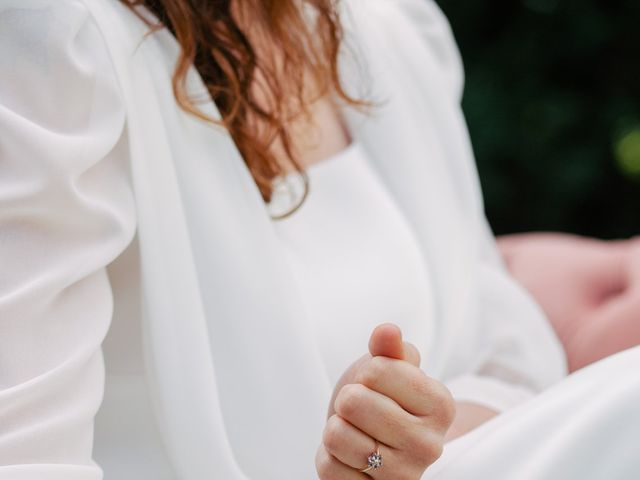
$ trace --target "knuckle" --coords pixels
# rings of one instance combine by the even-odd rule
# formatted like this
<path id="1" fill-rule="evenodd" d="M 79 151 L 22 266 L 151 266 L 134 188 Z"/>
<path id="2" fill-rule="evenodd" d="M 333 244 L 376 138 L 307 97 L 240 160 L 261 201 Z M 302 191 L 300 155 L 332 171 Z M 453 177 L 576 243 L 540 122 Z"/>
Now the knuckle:
<path id="1" fill-rule="evenodd" d="M 409 387 L 414 394 L 422 398 L 428 398 L 431 394 L 429 382 L 429 378 L 427 376 L 422 370 L 416 369 L 416 374 L 412 375 L 409 381 Z"/>
<path id="2" fill-rule="evenodd" d="M 442 454 L 443 450 L 443 445 L 442 440 L 433 435 L 421 435 L 414 443 L 414 449 L 412 453 L 417 457 L 422 464 L 429 465 L 436 461 Z"/>
<path id="3" fill-rule="evenodd" d="M 405 350 L 408 354 L 410 358 L 415 365 L 420 365 L 421 363 L 421 355 L 418 348 L 412 343 L 408 342 L 405 342 Z"/>
<path id="4" fill-rule="evenodd" d="M 334 414 L 328 420 L 323 433 L 323 443 L 325 447 L 330 453 L 334 454 L 341 448 L 343 435 L 343 430 L 344 426 L 343 421 L 339 416 Z"/>
<path id="5" fill-rule="evenodd" d="M 431 417 L 437 425 L 447 427 L 454 421 L 456 414 L 456 403 L 449 389 L 442 383 L 434 379 L 429 378 L 426 385 L 427 393 L 426 398 L 429 398 L 430 410 L 429 417 Z"/>
<path id="6" fill-rule="evenodd" d="M 384 376 L 387 368 L 387 363 L 384 357 L 377 356 L 372 358 L 361 367 L 356 376 L 357 382 L 370 387 L 377 385 Z"/>
<path id="7" fill-rule="evenodd" d="M 456 414 L 456 406 L 455 401 L 451 393 L 444 385 L 440 384 L 438 391 L 437 407 L 438 415 L 444 425 L 449 426 L 454 421 Z"/>
<path id="8" fill-rule="evenodd" d="M 351 418 L 357 411 L 361 409 L 365 399 L 365 387 L 360 384 L 347 384 L 342 387 L 336 399 L 335 406 L 335 411 L 341 416 L 345 418 Z"/>
<path id="9" fill-rule="evenodd" d="M 325 451 L 321 451 L 318 455 L 316 459 L 316 470 L 318 474 L 320 480 L 337 480 L 336 474 L 335 459 Z"/>

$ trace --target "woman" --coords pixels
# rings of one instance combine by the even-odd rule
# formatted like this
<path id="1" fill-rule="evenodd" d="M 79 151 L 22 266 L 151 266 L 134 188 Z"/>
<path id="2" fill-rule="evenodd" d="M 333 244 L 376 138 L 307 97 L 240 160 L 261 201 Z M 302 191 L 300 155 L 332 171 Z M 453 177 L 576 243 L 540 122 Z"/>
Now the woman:
<path id="1" fill-rule="evenodd" d="M 623 446 L 639 423 L 632 415 L 640 388 L 629 367 L 640 355 L 635 348 L 568 377 L 562 347 L 536 304 L 506 273 L 483 214 L 477 177 L 459 105 L 462 83 L 461 64 L 447 24 L 435 4 L 425 0 L 324 2 L 223 2 L 80 0 L 4 0 L 0 7 L 0 86 L 2 233 L 0 478 L 7 479 L 122 479 L 303 479 L 324 479 L 519 478 L 578 478 L 603 467 L 629 474 L 638 463 L 621 448 L 591 461 L 575 459 L 611 443 L 601 437 L 603 426 L 617 425 Z M 549 451 L 550 437 L 561 422 L 568 427 Z M 171 27 L 149 32 L 159 19 Z"/>

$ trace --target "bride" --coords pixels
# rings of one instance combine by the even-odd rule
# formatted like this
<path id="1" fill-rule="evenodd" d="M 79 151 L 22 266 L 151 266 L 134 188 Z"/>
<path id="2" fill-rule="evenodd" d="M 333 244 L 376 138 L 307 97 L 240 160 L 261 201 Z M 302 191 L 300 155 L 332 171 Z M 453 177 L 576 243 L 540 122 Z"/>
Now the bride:
<path id="1" fill-rule="evenodd" d="M 0 15 L 0 480 L 311 479 L 636 478 L 640 462 L 634 448 L 639 427 L 640 378 L 636 375 L 640 349 L 631 347 L 568 375 L 566 352 L 535 299 L 509 275 L 485 218 L 472 152 L 459 104 L 463 85 L 462 65 L 447 22 L 432 0 L 1 0 Z"/>

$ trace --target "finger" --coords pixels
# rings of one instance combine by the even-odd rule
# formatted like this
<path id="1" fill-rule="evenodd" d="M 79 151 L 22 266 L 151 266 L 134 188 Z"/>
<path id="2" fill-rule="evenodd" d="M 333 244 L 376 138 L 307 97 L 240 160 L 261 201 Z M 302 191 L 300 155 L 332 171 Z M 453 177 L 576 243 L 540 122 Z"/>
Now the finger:
<path id="1" fill-rule="evenodd" d="M 361 473 L 358 469 L 355 469 L 341 462 L 335 457 L 328 452 L 324 445 L 321 445 L 316 455 L 316 469 L 320 480 L 369 480 L 370 478 L 365 473 Z"/>
<path id="2" fill-rule="evenodd" d="M 453 420 L 455 413 L 455 403 L 448 389 L 438 381 L 429 377 L 419 368 L 404 361 L 378 356 L 371 359 L 361 365 L 355 377 L 355 381 L 393 400 L 410 413 L 417 416 L 428 416 L 437 425 L 446 429 Z"/>
<path id="3" fill-rule="evenodd" d="M 326 450 L 341 462 L 359 471 L 368 467 L 368 459 L 374 452 L 378 452 L 382 459 L 382 465 L 365 472 L 372 478 L 382 480 L 402 478 L 419 478 L 425 466 L 417 462 L 411 462 L 400 451 L 378 442 L 343 419 L 339 415 L 335 415 L 328 420 L 323 437 L 323 443 Z"/>
<path id="4" fill-rule="evenodd" d="M 361 357 L 348 368 L 342 375 L 337 382 L 332 395 L 329 405 L 327 414 L 327 418 L 328 418 L 335 413 L 334 407 L 335 399 L 340 388 L 345 384 L 352 383 L 356 373 L 359 369 L 362 364 L 371 359 L 371 355 L 367 353 Z"/>
<path id="5" fill-rule="evenodd" d="M 372 331 L 369 342 L 369 351 L 372 356 L 377 356 L 379 355 L 399 359 L 404 359 L 404 346 L 402 340 L 402 336 L 400 328 L 394 324 L 390 323 L 386 323 L 378 326 Z"/>
<path id="6" fill-rule="evenodd" d="M 369 351 L 371 356 L 383 356 L 407 361 L 416 366 L 420 366 L 420 355 L 418 349 L 412 344 L 408 342 L 403 342 L 401 330 L 397 325 L 390 323 L 386 323 L 378 326 L 372 332 L 369 342 Z"/>
<path id="7" fill-rule="evenodd" d="M 361 469 L 366 467 L 368 457 L 376 450 L 377 444 L 374 439 L 354 426 L 338 415 L 334 415 L 328 419 L 323 435 L 323 443 L 328 452 L 343 463 L 357 469 Z"/>
<path id="8" fill-rule="evenodd" d="M 337 414 L 357 428 L 378 441 L 392 447 L 401 449 L 406 448 L 408 444 L 417 434 L 417 430 L 424 426 L 419 418 L 414 416 L 406 411 L 392 399 L 372 390 L 361 384 L 348 384 L 342 387 L 336 398 L 334 407 Z"/>
<path id="9" fill-rule="evenodd" d="M 417 348 L 412 344 L 408 342 L 403 342 L 404 348 L 404 360 L 417 367 L 419 367 L 421 362 L 421 357 L 419 352 Z"/>

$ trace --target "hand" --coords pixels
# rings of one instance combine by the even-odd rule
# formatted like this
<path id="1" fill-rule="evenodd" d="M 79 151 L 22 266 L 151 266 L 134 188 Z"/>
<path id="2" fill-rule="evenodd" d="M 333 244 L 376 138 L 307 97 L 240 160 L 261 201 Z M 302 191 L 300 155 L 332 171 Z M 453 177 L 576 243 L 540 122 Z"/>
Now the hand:
<path id="1" fill-rule="evenodd" d="M 509 235 L 498 239 L 498 244 L 512 274 L 535 298 L 544 310 L 564 347 L 567 356 L 569 371 L 574 371 L 607 356 L 630 347 L 640 344 L 640 262 L 640 237 L 631 240 L 605 241 L 564 234 L 538 233 L 530 234 Z"/>
<path id="2" fill-rule="evenodd" d="M 373 330 L 369 343 L 369 353 L 357 360 L 343 375 L 335 388 L 322 441 L 316 456 L 316 467 L 321 480 L 361 480 L 371 478 L 386 480 L 418 480 L 429 465 L 436 461 L 442 453 L 445 435 L 455 416 L 455 403 L 448 389 L 441 383 L 429 377 L 419 368 L 420 356 L 414 345 L 403 342 L 399 328 L 391 324 L 383 324 Z M 363 473 L 359 471 L 367 466 L 367 458 L 376 448 L 377 439 L 384 464 L 379 468 Z"/>

